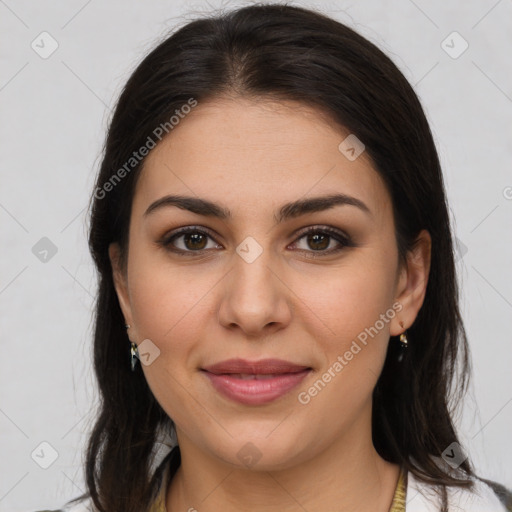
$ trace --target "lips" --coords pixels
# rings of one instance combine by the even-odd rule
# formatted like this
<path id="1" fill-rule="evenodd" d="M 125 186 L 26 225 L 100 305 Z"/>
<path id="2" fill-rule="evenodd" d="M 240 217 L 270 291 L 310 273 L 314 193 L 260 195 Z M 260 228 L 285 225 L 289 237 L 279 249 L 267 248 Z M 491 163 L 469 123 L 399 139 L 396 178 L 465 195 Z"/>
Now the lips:
<path id="1" fill-rule="evenodd" d="M 267 359 L 256 361 L 250 361 L 238 359 L 231 359 L 217 363 L 213 365 L 205 367 L 204 370 L 217 375 L 222 374 L 260 375 L 276 375 L 288 373 L 296 373 L 309 368 L 308 366 L 299 365 L 280 359 Z"/>
<path id="2" fill-rule="evenodd" d="M 293 389 L 313 370 L 309 367 L 277 359 L 268 359 L 257 361 L 248 361 L 241 359 L 230 359 L 201 369 L 215 390 L 225 397 L 231 400 L 248 405 L 259 405 L 268 403 L 282 397 Z"/>

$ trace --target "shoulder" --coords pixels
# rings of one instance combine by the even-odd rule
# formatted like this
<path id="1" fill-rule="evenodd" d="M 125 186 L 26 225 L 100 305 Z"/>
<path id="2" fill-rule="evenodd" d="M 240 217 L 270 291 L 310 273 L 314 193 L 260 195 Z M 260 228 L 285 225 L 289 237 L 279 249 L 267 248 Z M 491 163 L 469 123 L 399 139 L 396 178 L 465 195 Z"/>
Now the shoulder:
<path id="1" fill-rule="evenodd" d="M 512 492 L 500 484 L 488 480 L 474 479 L 472 490 L 453 486 L 447 487 L 448 509 L 451 512 L 512 512 Z M 406 512 L 425 512 L 439 510 L 441 500 L 438 489 L 434 486 L 418 480 L 410 472 L 408 476 L 406 500 Z"/>

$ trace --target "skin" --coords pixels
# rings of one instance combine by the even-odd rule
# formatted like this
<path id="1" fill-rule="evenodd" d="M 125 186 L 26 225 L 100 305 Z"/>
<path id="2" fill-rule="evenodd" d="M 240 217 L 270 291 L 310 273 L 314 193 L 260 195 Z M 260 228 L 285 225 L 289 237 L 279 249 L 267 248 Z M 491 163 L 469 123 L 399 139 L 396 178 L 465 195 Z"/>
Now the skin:
<path id="1" fill-rule="evenodd" d="M 158 402 L 175 423 L 183 462 L 166 492 L 167 510 L 230 511 L 388 511 L 398 479 L 399 467 L 382 460 L 371 441 L 372 392 L 382 369 L 390 335 L 396 336 L 412 325 L 424 300 L 430 265 L 431 240 L 427 231 L 421 231 L 418 244 L 403 267 L 399 267 L 391 200 L 384 183 L 365 152 L 352 162 L 337 148 L 348 133 L 316 110 L 291 102 L 219 98 L 197 105 L 147 157 L 133 200 L 126 269 L 118 265 L 119 247 L 112 243 L 110 250 L 116 288 L 131 340 L 138 344 L 148 338 L 160 349 L 160 355 L 142 370 Z M 273 357 L 312 367 L 312 373 L 293 391 L 269 404 L 254 406 L 235 403 L 216 392 L 199 368 L 233 357 L 255 360 Z M 353 340 L 398 301 L 402 308 L 307 405 L 298 402 L 298 393 L 309 388 L 348 350 Z M 372 215 L 346 204 L 274 224 L 274 213 L 287 201 L 342 192 L 364 201 Z M 216 202 L 232 211 L 231 220 L 211 218 L 169 205 L 144 216 L 149 204 L 168 194 L 195 196 Z M 186 243 L 184 236 L 174 240 L 174 248 L 189 252 L 181 257 L 157 241 L 184 225 L 209 229 L 213 236 Z M 309 227 L 331 227 L 349 235 L 356 246 L 344 247 L 332 237 L 321 249 L 299 231 Z M 257 241 L 264 252 L 249 264 L 235 250 L 248 235 Z M 249 441 L 255 446 L 261 459 L 248 468 L 236 456 Z M 191 254 L 197 247 L 204 248 L 200 255 Z M 341 251 L 325 254 L 338 246 Z"/>

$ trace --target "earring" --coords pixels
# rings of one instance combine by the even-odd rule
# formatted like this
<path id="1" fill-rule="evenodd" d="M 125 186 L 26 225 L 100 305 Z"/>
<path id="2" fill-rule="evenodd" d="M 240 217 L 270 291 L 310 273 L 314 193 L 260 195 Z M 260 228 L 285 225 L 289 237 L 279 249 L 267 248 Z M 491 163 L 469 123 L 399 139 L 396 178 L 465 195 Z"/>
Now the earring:
<path id="1" fill-rule="evenodd" d="M 132 341 L 130 341 L 131 345 L 130 351 L 131 357 L 131 368 L 132 372 L 135 371 L 135 367 L 139 358 L 139 354 L 137 344 Z M 129 324 L 125 324 L 125 328 L 128 330 L 131 326 Z"/>
<path id="2" fill-rule="evenodd" d="M 400 349 L 398 357 L 398 362 L 402 362 L 404 355 L 408 345 L 408 341 L 406 331 L 404 331 L 404 332 L 400 334 L 400 339 L 399 337 L 400 345 Z M 400 324 L 403 329 L 404 326 L 404 322 L 402 321 L 401 320 Z"/>

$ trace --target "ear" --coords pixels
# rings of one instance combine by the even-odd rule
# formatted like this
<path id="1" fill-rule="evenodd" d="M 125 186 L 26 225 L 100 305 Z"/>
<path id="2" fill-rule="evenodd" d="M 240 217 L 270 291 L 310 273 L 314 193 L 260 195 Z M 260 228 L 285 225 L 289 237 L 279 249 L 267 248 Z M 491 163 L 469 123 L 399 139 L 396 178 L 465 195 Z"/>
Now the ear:
<path id="1" fill-rule="evenodd" d="M 413 324 L 422 305 L 425 297 L 430 268 L 431 258 L 431 236 L 427 230 L 422 230 L 418 236 L 415 244 L 413 248 L 407 255 L 407 259 L 406 263 L 400 270 L 396 291 L 395 301 L 399 302 L 403 307 L 391 321 L 390 332 L 391 336 L 396 336 L 402 333 Z M 399 324 L 403 321 L 403 327 Z"/>
<path id="2" fill-rule="evenodd" d="M 123 315 L 125 319 L 125 323 L 133 327 L 131 308 L 128 290 L 126 273 L 122 267 L 120 261 L 120 248 L 118 243 L 111 243 L 109 246 L 109 256 L 111 264 L 115 289 Z"/>

